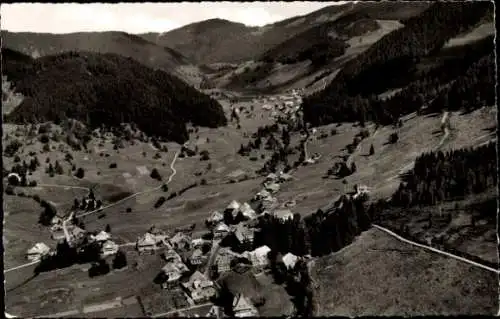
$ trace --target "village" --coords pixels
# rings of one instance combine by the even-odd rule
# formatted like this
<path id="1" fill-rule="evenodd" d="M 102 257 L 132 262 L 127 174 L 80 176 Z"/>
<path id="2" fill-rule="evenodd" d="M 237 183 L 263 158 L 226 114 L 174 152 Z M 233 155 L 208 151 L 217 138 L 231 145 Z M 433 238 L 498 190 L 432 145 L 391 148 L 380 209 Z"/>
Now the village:
<path id="1" fill-rule="evenodd" d="M 231 271 L 248 272 L 257 277 L 261 272 L 269 272 L 269 254 L 271 250 L 267 245 L 255 247 L 253 240 L 259 224 L 258 220 L 261 216 L 272 215 L 283 220 L 293 219 L 292 202 L 287 202 L 280 205 L 275 195 L 280 189 L 280 185 L 294 179 L 291 173 L 269 173 L 263 181 L 262 189 L 253 196 L 249 202 L 240 203 L 234 200 L 220 210 L 208 212 L 205 224 L 206 230 L 194 237 L 194 226 L 167 232 L 154 225 L 134 242 L 118 244 L 113 238 L 111 229 L 89 232 L 80 226 L 78 211 L 98 210 L 102 205 L 91 190 L 88 195 L 80 201 L 75 200 L 74 211 L 65 217 L 54 215 L 50 221 L 51 237 L 59 247 L 66 245 L 82 254 L 89 251 L 96 252 L 90 259 L 93 265 L 88 275 L 95 276 L 106 274 L 109 270 L 106 260 L 112 260 L 113 268 L 121 268 L 127 264 L 122 249 L 135 248 L 139 254 L 159 254 L 165 262 L 157 277 L 151 280 L 162 287 L 168 295 L 174 298 L 176 307 L 182 309 L 213 303 L 208 312 L 196 315 L 223 317 L 220 307 L 214 303 L 220 290 L 219 279 Z M 297 90 L 291 90 L 290 94 L 259 99 L 255 101 L 258 105 L 268 101 L 272 104 L 265 104 L 262 109 L 272 111 L 271 115 L 275 120 L 281 116 L 294 120 L 300 108 L 301 98 Z M 259 312 L 251 299 L 243 293 L 234 294 L 233 310 L 235 317 L 258 316 Z M 57 249 L 51 249 L 46 243 L 38 243 L 27 251 L 27 259 L 33 262 L 44 262 L 58 255 Z M 298 261 L 308 257 L 298 257 L 289 252 L 283 255 L 280 261 L 285 269 L 293 270 Z M 21 183 L 17 176 L 11 175 L 8 179 L 16 184 Z M 306 163 L 315 163 L 309 158 L 305 158 Z M 146 315 L 155 315 L 147 310 Z"/>

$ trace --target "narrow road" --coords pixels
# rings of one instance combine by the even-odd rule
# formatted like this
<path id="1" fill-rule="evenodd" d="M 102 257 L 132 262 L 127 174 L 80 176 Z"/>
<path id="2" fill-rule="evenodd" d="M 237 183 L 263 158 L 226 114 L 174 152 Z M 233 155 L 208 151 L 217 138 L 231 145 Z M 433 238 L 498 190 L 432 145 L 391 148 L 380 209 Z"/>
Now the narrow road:
<path id="1" fill-rule="evenodd" d="M 409 244 L 415 246 L 429 250 L 451 258 L 453 258 L 469 264 L 476 267 L 482 268 L 491 272 L 498 274 L 500 273 L 500 269 L 496 269 L 465 258 L 446 252 L 440 250 L 429 246 L 425 245 L 406 239 L 391 231 L 381 226 L 372 223 L 372 226 L 392 236 L 401 241 Z"/>
<path id="2" fill-rule="evenodd" d="M 4 274 L 9 272 L 12 271 L 19 269 L 21 269 L 29 266 L 34 265 L 40 262 L 38 259 L 37 261 L 35 261 L 18 266 L 8 269 L 4 270 Z"/>
<path id="3" fill-rule="evenodd" d="M 88 190 L 91 188 L 79 186 L 64 185 L 52 184 L 37 184 L 36 188 L 37 187 L 58 187 L 68 189 L 79 189 Z"/>
<path id="4" fill-rule="evenodd" d="M 147 190 L 140 192 L 135 193 L 118 201 L 95 210 L 78 215 L 77 216 L 78 218 L 82 217 L 99 212 L 103 210 L 108 208 L 113 207 L 127 200 L 143 194 L 155 191 L 161 189 L 163 185 L 160 185 L 160 186 Z M 180 151 L 176 152 L 170 166 L 172 173 L 169 177 L 167 182 L 164 184 L 168 184 L 170 183 L 177 172 L 174 166 L 179 154 L 179 152 Z"/>

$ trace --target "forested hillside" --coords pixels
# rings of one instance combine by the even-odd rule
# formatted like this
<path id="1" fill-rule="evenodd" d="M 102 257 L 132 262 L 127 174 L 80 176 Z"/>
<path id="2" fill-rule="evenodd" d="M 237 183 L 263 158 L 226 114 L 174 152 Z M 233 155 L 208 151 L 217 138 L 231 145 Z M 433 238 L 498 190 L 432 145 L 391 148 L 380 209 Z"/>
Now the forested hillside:
<path id="1" fill-rule="evenodd" d="M 416 159 L 414 168 L 404 178 L 397 192 L 393 195 L 392 202 L 396 205 L 406 206 L 421 205 L 433 205 L 440 201 L 460 199 L 467 195 L 480 193 L 497 186 L 497 172 L 496 143 L 491 143 L 474 149 L 465 149 L 453 150 L 445 153 L 441 151 L 428 153 L 422 155 Z"/>
<path id="2" fill-rule="evenodd" d="M 420 15 L 404 21 L 405 27 L 390 33 L 374 44 L 367 50 L 346 64 L 336 77 L 325 89 L 314 94 L 304 100 L 304 114 L 307 121 L 314 125 L 319 125 L 339 121 L 359 121 L 372 120 L 384 124 L 391 123 L 401 115 L 416 111 L 425 103 L 429 103 L 439 96 L 451 94 L 444 92 L 453 92 L 453 99 L 470 101 L 474 102 L 469 109 L 491 103 L 494 98 L 494 66 L 491 59 L 494 47 L 492 37 L 477 42 L 478 49 L 468 50 L 474 53 L 468 55 L 465 63 L 457 68 L 458 63 L 445 62 L 442 49 L 447 40 L 477 25 L 485 16 L 493 14 L 491 2 L 451 2 L 434 4 Z M 481 93 L 471 99 L 469 90 L 457 90 L 454 80 L 461 83 L 467 82 L 466 87 L 473 89 L 481 85 Z M 395 88 L 404 89 L 391 98 L 381 101 L 376 95 Z M 441 109 L 445 106 L 439 106 L 434 103 L 433 110 Z"/>
<path id="3" fill-rule="evenodd" d="M 137 61 L 153 68 L 159 68 L 182 77 L 182 72 L 179 72 L 178 67 L 180 66 L 192 64 L 190 60 L 175 50 L 157 45 L 153 42 L 148 41 L 139 36 L 122 32 L 82 32 L 66 34 L 33 33 L 29 32 L 17 32 L 1 31 L 3 48 L 8 48 L 35 57 L 58 54 L 71 51 L 87 51 L 99 53 L 112 53 L 133 58 Z"/>
<path id="4" fill-rule="evenodd" d="M 227 123 L 223 110 L 218 102 L 197 91 L 172 75 L 159 70 L 155 71 L 133 60 L 113 54 L 101 54 L 86 52 L 72 52 L 39 58 L 27 63 L 15 58 L 13 51 L 2 51 L 2 70 L 14 84 L 16 91 L 27 97 L 14 111 L 7 116 L 6 121 L 15 123 L 49 121 L 59 122 L 67 118 L 74 118 L 93 128 L 101 126 L 116 126 L 124 122 L 134 123 L 145 133 L 162 137 L 179 142 L 185 141 L 187 137 L 185 122 L 191 122 L 195 125 L 216 127 Z"/>

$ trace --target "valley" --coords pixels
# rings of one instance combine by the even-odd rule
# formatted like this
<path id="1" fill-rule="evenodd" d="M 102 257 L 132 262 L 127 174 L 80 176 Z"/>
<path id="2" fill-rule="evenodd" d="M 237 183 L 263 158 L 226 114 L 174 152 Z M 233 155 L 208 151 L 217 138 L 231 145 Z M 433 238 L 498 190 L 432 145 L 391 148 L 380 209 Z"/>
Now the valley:
<path id="1" fill-rule="evenodd" d="M 494 315 L 499 311 L 496 149 L 497 111 L 491 62 L 494 29 L 486 6 L 452 7 L 458 13 L 449 18 L 440 4 L 352 3 L 334 6 L 257 28 L 221 19 L 206 20 L 167 32 L 133 35 L 122 32 L 73 33 L 63 35 L 3 32 L 5 45 L 2 49 L 3 106 L 3 230 L 6 315 L 20 317 L 166 317 L 297 316 L 432 315 Z M 400 62 L 397 50 L 383 53 L 382 48 L 407 50 L 430 32 L 417 22 L 433 18 L 435 13 L 461 26 L 461 33 L 436 23 L 436 35 L 428 43 L 430 52 L 415 50 L 410 62 Z M 363 84 L 378 75 L 381 82 L 364 89 Z"/>

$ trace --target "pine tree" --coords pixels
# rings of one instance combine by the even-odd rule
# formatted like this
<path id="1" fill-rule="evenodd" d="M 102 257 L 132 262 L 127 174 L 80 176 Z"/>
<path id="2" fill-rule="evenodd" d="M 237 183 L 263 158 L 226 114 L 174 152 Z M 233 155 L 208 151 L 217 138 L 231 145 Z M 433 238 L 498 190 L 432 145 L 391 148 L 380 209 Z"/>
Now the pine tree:
<path id="1" fill-rule="evenodd" d="M 370 157 L 372 155 L 374 155 L 374 147 L 372 143 L 370 147 L 369 153 Z"/>

